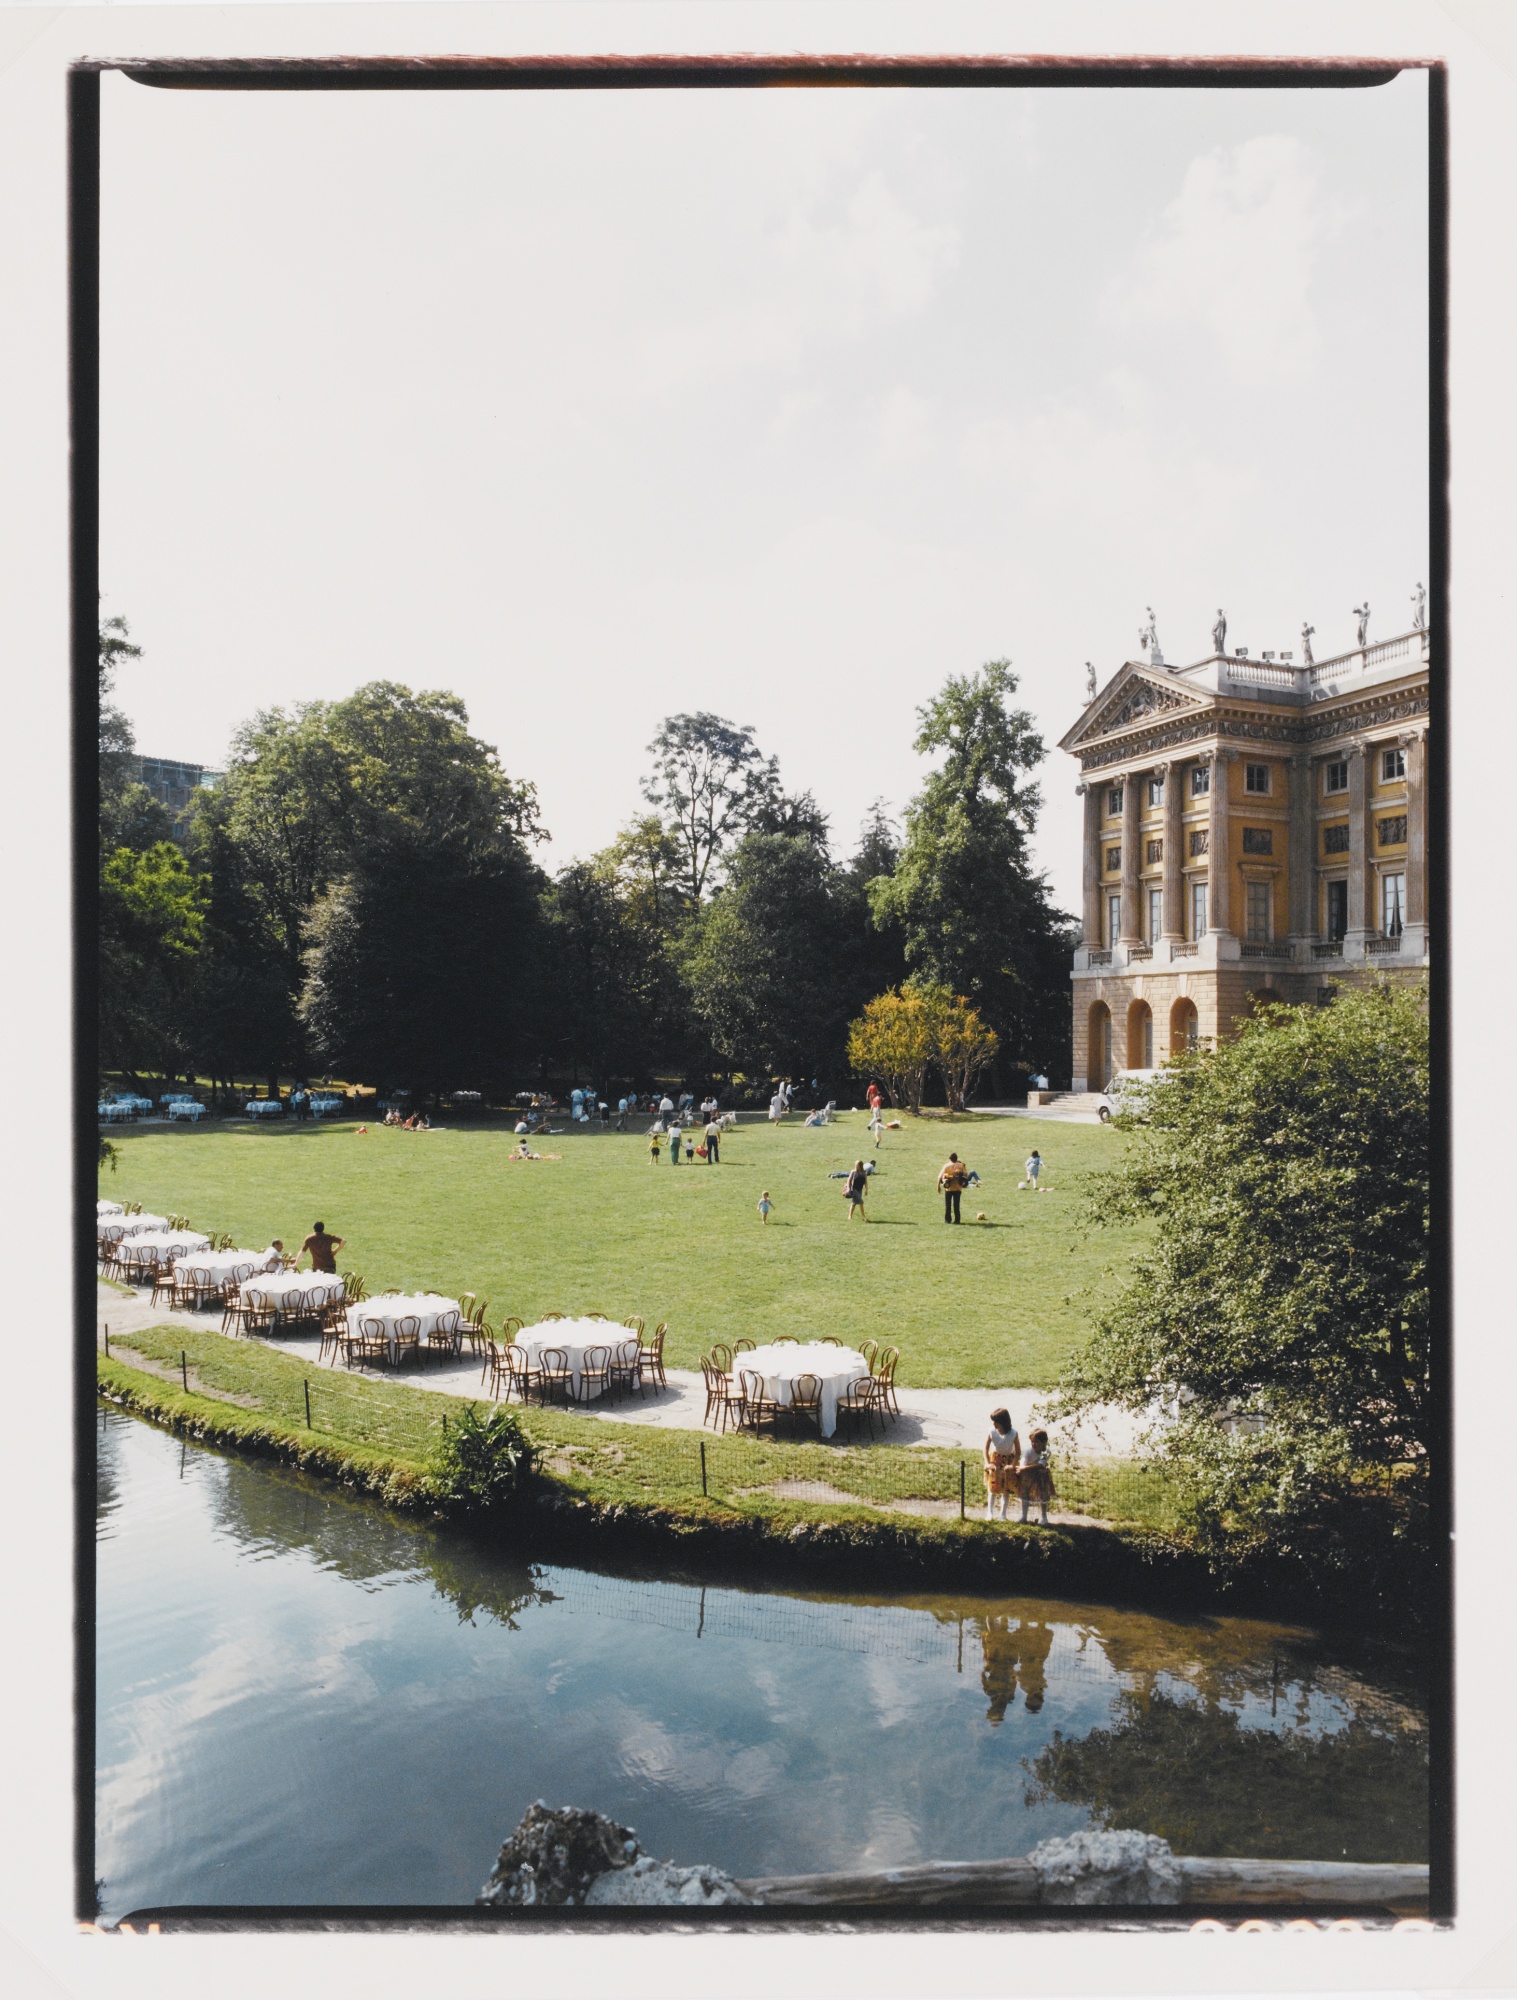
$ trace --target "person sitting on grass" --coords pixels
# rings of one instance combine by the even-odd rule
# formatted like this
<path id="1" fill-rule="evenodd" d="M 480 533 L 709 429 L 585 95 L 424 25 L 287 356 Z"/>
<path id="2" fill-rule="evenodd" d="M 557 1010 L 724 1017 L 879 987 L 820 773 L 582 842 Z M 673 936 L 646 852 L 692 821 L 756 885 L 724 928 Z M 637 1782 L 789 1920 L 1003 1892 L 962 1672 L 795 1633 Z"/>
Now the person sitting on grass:
<path id="1" fill-rule="evenodd" d="M 767 1226 L 768 1217 L 774 1206 L 768 1190 L 764 1190 L 757 1204 L 757 1208 L 763 1225 Z"/>
<path id="2" fill-rule="evenodd" d="M 1021 1504 L 1021 1522 L 1027 1523 L 1031 1503 L 1036 1502 L 1040 1508 L 1040 1526 L 1048 1526 L 1048 1505 L 1056 1496 L 1049 1464 L 1048 1435 L 1045 1430 L 1039 1429 L 1032 1432 L 1022 1451 L 1017 1477 L 1017 1487 Z"/>
<path id="3" fill-rule="evenodd" d="M 991 1412 L 991 1429 L 984 1445 L 984 1476 L 986 1492 L 986 1520 L 993 1518 L 993 1508 L 999 1499 L 999 1518 L 1007 1519 L 1010 1494 L 1017 1490 L 1019 1459 L 1021 1455 L 1021 1445 L 1008 1411 L 1003 1407 Z"/>
<path id="4" fill-rule="evenodd" d="M 849 1222 L 856 1218 L 867 1222 L 864 1205 L 868 1182 L 868 1176 L 863 1159 L 858 1159 L 847 1178 L 844 1193 L 849 1206 Z"/>

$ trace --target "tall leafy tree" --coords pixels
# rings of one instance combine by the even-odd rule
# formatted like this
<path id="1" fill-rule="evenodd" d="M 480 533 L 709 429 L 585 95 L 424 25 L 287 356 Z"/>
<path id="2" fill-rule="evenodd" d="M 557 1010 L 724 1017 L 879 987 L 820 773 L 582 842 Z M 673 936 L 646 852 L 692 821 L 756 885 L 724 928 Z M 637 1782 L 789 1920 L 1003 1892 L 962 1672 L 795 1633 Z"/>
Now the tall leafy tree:
<path id="1" fill-rule="evenodd" d="M 128 717 L 110 698 L 122 664 L 141 658 L 141 648 L 131 641 L 127 621 L 118 616 L 103 620 L 99 628 L 99 761 L 99 838 L 102 861 L 124 847 L 140 853 L 171 837 L 172 823 L 169 814 L 138 779 L 134 736 Z"/>
<path id="2" fill-rule="evenodd" d="M 916 751 L 940 759 L 908 810 L 906 841 L 892 874 L 878 881 L 871 892 L 876 918 L 901 927 L 906 961 L 914 974 L 946 984 L 980 1008 L 1014 1060 L 1058 1067 L 1070 1040 L 1067 970 L 1075 936 L 1072 920 L 1050 902 L 1046 879 L 1032 869 L 1029 843 L 1042 799 L 1028 775 L 1042 760 L 1046 750 L 1028 711 L 1011 706 L 1018 684 L 1009 661 L 996 659 L 972 675 L 950 677 L 940 695 L 920 709 Z"/>
<path id="3" fill-rule="evenodd" d="M 709 711 L 669 716 L 649 746 L 654 766 L 643 782 L 643 794 L 681 846 L 685 892 L 692 904 L 699 902 L 726 847 L 754 824 L 757 814 L 776 803 L 779 792 L 777 762 L 760 754 L 750 727 L 739 727 Z"/>
<path id="4" fill-rule="evenodd" d="M 105 859 L 100 882 L 100 1059 L 104 1068 L 174 1073 L 182 1067 L 188 1054 L 187 999 L 203 926 L 204 886 L 173 842 L 162 841 L 142 852 L 121 846 Z"/>
<path id="5" fill-rule="evenodd" d="M 1156 1446 L 1174 1467 L 1195 1525 L 1219 1546 L 1253 1534 L 1345 1562 L 1376 1493 L 1415 1525 L 1434 1442 L 1430 1419 L 1431 1303 L 1429 1284 L 1429 1041 L 1425 991 L 1389 985 L 1341 994 L 1331 1007 L 1266 1007 L 1227 1044 L 1181 1057 L 1150 1087 L 1124 1163 L 1098 1186 L 1093 1220 L 1151 1220 L 1154 1239 L 1063 1384 L 1070 1408 L 1106 1401 L 1149 1411 L 1159 1384 L 1180 1397 L 1174 1419 L 1158 1429 Z"/>
<path id="6" fill-rule="evenodd" d="M 810 841 L 790 836 L 750 832 L 733 851 L 723 886 L 694 921 L 682 964 L 692 1011 L 709 1033 L 716 1050 L 732 1068 L 759 1075 L 819 1075 L 837 1069 L 848 1000 L 839 975 L 839 921 L 831 890 L 831 871 Z"/>

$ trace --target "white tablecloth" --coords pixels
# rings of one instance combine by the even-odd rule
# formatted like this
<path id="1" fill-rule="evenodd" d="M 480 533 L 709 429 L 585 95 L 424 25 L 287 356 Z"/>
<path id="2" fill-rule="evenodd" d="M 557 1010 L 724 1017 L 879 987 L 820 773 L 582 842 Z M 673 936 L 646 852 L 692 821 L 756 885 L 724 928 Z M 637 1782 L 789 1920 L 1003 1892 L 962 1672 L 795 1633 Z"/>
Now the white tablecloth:
<path id="1" fill-rule="evenodd" d="M 97 1235 L 106 1240 L 114 1242 L 131 1239 L 146 1232 L 167 1229 L 168 1217 L 143 1213 L 136 1215 L 99 1218 L 97 1222 Z"/>
<path id="2" fill-rule="evenodd" d="M 198 1121 L 206 1116 L 206 1109 L 203 1104 L 196 1102 L 176 1102 L 167 1106 L 167 1116 L 170 1121 Z"/>
<path id="3" fill-rule="evenodd" d="M 225 1251 L 182 1255 L 173 1259 L 177 1273 L 208 1289 L 232 1282 L 241 1283 L 255 1273 L 273 1273 L 282 1269 L 279 1252 L 233 1249 Z"/>
<path id="4" fill-rule="evenodd" d="M 787 1407 L 791 1402 L 794 1380 L 808 1373 L 821 1381 L 820 1429 L 822 1437 L 831 1437 L 836 1429 L 838 1399 L 852 1383 L 871 1373 L 862 1354 L 826 1343 L 784 1344 L 759 1347 L 733 1355 L 733 1383 L 738 1388 L 743 1371 L 760 1376 L 766 1399 Z"/>
<path id="5" fill-rule="evenodd" d="M 282 1272 L 275 1274 L 258 1274 L 242 1283 L 240 1293 L 243 1303 L 258 1306 L 272 1306 L 276 1313 L 286 1312 L 288 1301 L 297 1294 L 303 1298 L 305 1311 L 318 1312 L 328 1301 L 343 1296 L 344 1284 L 341 1275 L 320 1273 Z"/>
<path id="6" fill-rule="evenodd" d="M 250 1100 L 245 1105 L 246 1116 L 256 1119 L 285 1115 L 286 1108 L 282 1101 L 272 1100 Z"/>
<path id="7" fill-rule="evenodd" d="M 438 1329 L 440 1319 L 450 1312 L 462 1316 L 461 1302 L 434 1294 L 416 1295 L 384 1294 L 349 1307 L 346 1315 L 349 1332 L 356 1335 L 362 1331 L 365 1322 L 378 1321 L 383 1325 L 392 1361 L 397 1359 L 397 1325 L 401 1319 L 415 1318 L 419 1323 L 416 1329 L 422 1341 Z"/>
<path id="8" fill-rule="evenodd" d="M 604 1347 L 613 1353 L 624 1343 L 636 1342 L 636 1330 L 617 1324 L 578 1318 L 544 1322 L 517 1332 L 513 1342 L 531 1356 L 534 1366 L 539 1365 L 544 1348 L 559 1348 L 566 1354 L 571 1374 L 573 1394 L 577 1401 L 581 1395 L 582 1374 L 586 1354 L 591 1348 Z"/>
<path id="9" fill-rule="evenodd" d="M 125 1264 L 156 1262 L 165 1258 L 172 1262 L 177 1256 L 209 1249 L 210 1238 L 202 1233 L 159 1229 L 149 1229 L 129 1236 L 120 1246 L 120 1259 Z"/>
<path id="10" fill-rule="evenodd" d="M 97 1217 L 120 1216 L 124 1214 L 123 1204 L 102 1199 L 98 1199 L 97 1204 Z"/>

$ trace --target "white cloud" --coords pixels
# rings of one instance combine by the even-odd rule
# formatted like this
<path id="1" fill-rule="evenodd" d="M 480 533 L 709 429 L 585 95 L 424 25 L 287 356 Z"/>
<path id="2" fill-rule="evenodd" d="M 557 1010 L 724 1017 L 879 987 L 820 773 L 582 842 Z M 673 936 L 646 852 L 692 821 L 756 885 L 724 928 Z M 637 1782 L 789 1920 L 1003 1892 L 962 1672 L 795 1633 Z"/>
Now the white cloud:
<path id="1" fill-rule="evenodd" d="M 930 448 L 935 428 L 933 405 L 903 384 L 896 384 L 871 416 L 876 462 L 889 465 L 905 463 L 920 457 Z"/>
<path id="2" fill-rule="evenodd" d="M 1232 371 L 1250 385 L 1310 374 L 1316 362 L 1321 338 L 1312 296 L 1314 273 L 1322 251 L 1349 218 L 1344 204 L 1323 197 L 1310 150 L 1299 138 L 1278 134 L 1255 137 L 1231 148 L 1219 148 L 1191 160 L 1180 191 L 1137 251 L 1132 269 L 1112 286 L 1111 304 L 1119 320 L 1161 327 L 1200 326 L 1210 331 Z"/>

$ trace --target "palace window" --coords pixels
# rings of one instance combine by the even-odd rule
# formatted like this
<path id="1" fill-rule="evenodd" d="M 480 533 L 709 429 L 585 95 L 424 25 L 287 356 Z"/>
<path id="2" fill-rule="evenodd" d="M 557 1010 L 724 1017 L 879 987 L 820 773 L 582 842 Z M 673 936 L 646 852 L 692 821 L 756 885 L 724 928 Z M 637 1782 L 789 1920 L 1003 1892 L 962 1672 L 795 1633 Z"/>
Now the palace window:
<path id="1" fill-rule="evenodd" d="M 1381 757 L 1381 776 L 1383 783 L 1406 778 L 1406 763 L 1404 747 L 1383 750 Z"/>
<path id="2" fill-rule="evenodd" d="M 1158 942 L 1163 930 L 1163 893 L 1161 889 L 1150 889 L 1147 896 L 1148 923 L 1147 934 L 1147 942 L 1154 944 Z"/>
<path id="3" fill-rule="evenodd" d="M 1146 860 L 1148 864 L 1155 864 L 1161 862 L 1163 857 L 1163 844 L 1162 839 L 1149 839 L 1146 844 Z"/>
<path id="4" fill-rule="evenodd" d="M 1379 842 L 1383 846 L 1402 844 L 1407 840 L 1407 819 L 1405 815 L 1381 819 L 1378 823 Z"/>
<path id="5" fill-rule="evenodd" d="M 1272 829 L 1246 827 L 1243 831 L 1243 850 L 1244 854 L 1266 856 L 1272 854 Z"/>
<path id="6" fill-rule="evenodd" d="M 1324 788 L 1327 794 L 1345 793 L 1349 787 L 1349 769 L 1347 760 L 1338 760 L 1327 764 L 1324 768 Z"/>
<path id="7" fill-rule="evenodd" d="M 1267 795 L 1270 791 L 1270 770 L 1268 765 L 1250 763 L 1245 766 L 1245 789 L 1248 794 Z"/>
<path id="8" fill-rule="evenodd" d="M 1207 829 L 1199 829 L 1190 831 L 1189 838 L 1189 853 L 1191 857 L 1195 857 L 1207 854 L 1209 846 L 1209 837 Z"/>
<path id="9" fill-rule="evenodd" d="M 1106 849 L 1106 868 L 1108 872 L 1115 872 L 1119 870 L 1121 865 L 1121 849 L 1118 845 Z"/>
<path id="10" fill-rule="evenodd" d="M 1107 908 L 1107 932 L 1106 943 L 1109 948 L 1119 941 L 1121 926 L 1121 900 L 1119 895 L 1109 895 L 1106 900 Z"/>
<path id="11" fill-rule="evenodd" d="M 1350 827 L 1345 823 L 1324 826 L 1322 836 L 1322 845 L 1324 854 L 1341 854 L 1348 853 L 1350 848 Z"/>
<path id="12" fill-rule="evenodd" d="M 1327 937 L 1333 941 L 1341 941 L 1346 934 L 1348 910 L 1348 885 L 1346 879 L 1327 883 Z"/>
<path id="13" fill-rule="evenodd" d="M 1249 941 L 1266 942 L 1271 939 L 1271 883 L 1251 881 L 1246 884 L 1246 934 Z"/>
<path id="14" fill-rule="evenodd" d="M 1164 778 L 1156 776 L 1150 776 L 1147 781 L 1147 802 L 1149 807 L 1161 807 L 1164 802 Z"/>
<path id="15" fill-rule="evenodd" d="M 1107 794 L 1107 817 L 1117 817 L 1122 813 L 1124 798 L 1124 788 L 1120 787 L 1109 788 Z"/>
<path id="16" fill-rule="evenodd" d="M 1190 895 L 1190 912 L 1191 916 L 1190 935 L 1193 941 L 1202 939 L 1207 927 L 1207 884 L 1203 881 L 1192 883 Z"/>
<path id="17" fill-rule="evenodd" d="M 1190 788 L 1192 799 L 1208 795 L 1210 788 L 1210 766 L 1198 764 L 1192 767 L 1190 775 Z"/>
<path id="18" fill-rule="evenodd" d="M 1403 927 L 1405 892 L 1405 875 L 1398 872 L 1384 874 L 1381 878 L 1382 932 L 1388 937 L 1401 935 Z"/>

